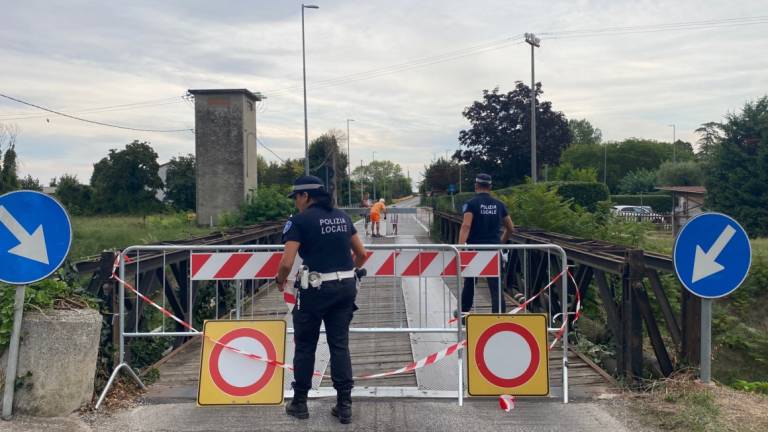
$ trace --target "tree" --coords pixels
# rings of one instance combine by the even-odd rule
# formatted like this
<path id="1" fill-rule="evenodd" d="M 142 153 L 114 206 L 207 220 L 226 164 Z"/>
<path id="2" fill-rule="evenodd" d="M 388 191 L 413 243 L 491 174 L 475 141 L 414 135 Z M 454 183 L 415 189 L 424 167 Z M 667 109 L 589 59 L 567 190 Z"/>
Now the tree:
<path id="1" fill-rule="evenodd" d="M 701 136 L 697 142 L 698 144 L 696 155 L 699 160 L 708 161 L 712 156 L 716 148 L 720 143 L 723 138 L 722 136 L 723 126 L 721 123 L 715 122 L 708 122 L 703 124 L 694 131 Z"/>
<path id="2" fill-rule="evenodd" d="M 553 169 L 552 179 L 556 181 L 570 181 L 593 182 L 597 182 L 597 169 L 589 167 L 585 168 L 574 168 L 572 164 L 568 163 L 563 163 Z"/>
<path id="3" fill-rule="evenodd" d="M 94 165 L 94 169 L 91 179 L 91 185 L 93 189 L 93 203 L 96 211 L 104 213 L 131 213 L 155 211 L 160 208 L 160 202 L 155 198 L 157 192 L 163 185 L 158 173 L 159 167 L 157 160 L 157 154 L 147 142 L 140 142 L 136 140 L 126 146 L 124 150 L 111 149 L 109 155 Z"/>
<path id="4" fill-rule="evenodd" d="M 604 177 L 608 186 L 613 193 L 618 192 L 619 181 L 630 172 L 642 169 L 656 171 L 663 162 L 673 158 L 673 148 L 671 143 L 637 138 L 630 138 L 620 142 L 606 143 L 599 145 L 585 145 L 571 146 L 562 154 L 562 163 L 570 163 L 576 168 L 595 168 L 598 172 L 598 180 L 602 181 Z M 678 161 L 692 161 L 694 158 L 691 146 L 679 141 L 676 156 Z"/>
<path id="5" fill-rule="evenodd" d="M 42 186 L 37 178 L 33 178 L 29 173 L 27 176 L 19 181 L 19 188 L 24 190 L 28 190 L 41 191 L 43 190 Z"/>
<path id="6" fill-rule="evenodd" d="M 741 112 L 726 114 L 726 121 L 723 125 L 723 138 L 715 149 L 708 165 L 706 182 L 707 194 L 706 204 L 711 209 L 728 214 L 740 222 L 751 236 L 768 236 L 768 96 L 764 96 L 756 101 L 746 103 Z"/>
<path id="7" fill-rule="evenodd" d="M 445 192 L 450 184 L 457 184 L 459 179 L 459 165 L 454 161 L 446 159 L 441 157 L 434 161 L 430 165 L 425 166 L 422 183 L 424 192 L 433 192 L 431 191 Z"/>
<path id="8" fill-rule="evenodd" d="M 345 135 L 341 132 L 337 130 L 331 130 L 312 141 L 309 147 L 308 152 L 310 170 L 310 174 L 317 176 L 326 183 L 326 188 L 334 199 L 334 203 L 338 203 L 337 199 L 341 199 L 342 203 L 347 201 L 343 198 L 347 195 L 347 166 L 348 162 L 346 154 L 340 151 L 339 146 L 339 142 L 345 142 Z"/>
<path id="9" fill-rule="evenodd" d="M 692 161 L 674 163 L 669 161 L 663 163 L 659 168 L 656 175 L 657 184 L 667 186 L 698 186 L 704 184 L 704 173 L 700 164 Z"/>
<path id="10" fill-rule="evenodd" d="M 620 180 L 618 184 L 618 191 L 622 194 L 635 194 L 651 192 L 655 191 L 657 173 L 654 170 L 640 169 L 629 173 Z"/>
<path id="11" fill-rule="evenodd" d="M 371 198 L 381 198 L 390 199 L 397 198 L 408 195 L 412 193 L 412 188 L 410 179 L 404 176 L 400 165 L 387 160 L 379 160 L 371 162 L 368 166 L 359 166 L 354 169 L 352 174 L 353 188 L 353 202 L 359 201 L 360 197 L 360 183 L 362 182 L 363 191 L 368 192 Z M 374 195 L 374 183 L 376 192 Z"/>
<path id="12" fill-rule="evenodd" d="M 92 209 L 92 190 L 90 186 L 81 184 L 75 175 L 65 174 L 58 179 L 55 194 L 58 199 L 67 209 L 70 213 L 78 215 L 87 214 L 91 213 Z"/>
<path id="13" fill-rule="evenodd" d="M 295 179 L 304 174 L 304 165 L 302 159 L 286 159 L 283 163 L 271 162 L 267 165 L 266 169 L 259 171 L 259 188 L 274 185 L 291 185 Z"/>
<path id="14" fill-rule="evenodd" d="M 18 168 L 17 163 L 17 155 L 15 151 L 15 147 L 19 131 L 18 125 L 6 125 L 0 124 L 0 154 L 2 154 L 2 165 L 0 168 L 0 193 L 3 193 L 15 190 L 19 188 L 19 182 L 17 172 Z M 3 147 L 5 149 L 3 155 Z"/>
<path id="15" fill-rule="evenodd" d="M 482 172 L 494 174 L 495 182 L 500 187 L 523 182 L 526 176 L 530 176 L 531 144 L 530 137 L 531 117 L 530 113 L 531 91 L 525 84 L 517 81 L 515 89 L 507 93 L 499 93 L 498 87 L 492 91 L 484 90 L 482 101 L 476 101 L 463 111 L 463 115 L 470 123 L 470 129 L 460 131 L 459 141 L 463 149 L 458 150 L 453 157 L 460 161 L 467 162 L 468 170 L 473 173 Z M 560 112 L 553 111 L 551 101 L 537 102 L 536 120 L 537 142 L 537 164 L 558 165 L 562 151 L 570 144 L 572 138 L 565 115 Z M 541 85 L 539 82 L 536 86 L 536 97 L 542 94 Z"/>
<path id="16" fill-rule="evenodd" d="M 196 203 L 196 187 L 195 164 L 195 155 L 189 154 L 186 156 L 173 157 L 168 164 L 166 175 L 165 188 L 165 200 L 178 210 L 194 210 Z"/>
<path id="17" fill-rule="evenodd" d="M 591 124 L 587 119 L 571 119 L 567 122 L 572 135 L 572 145 L 599 145 L 602 141 L 602 133 L 600 129 L 593 126 Z"/>

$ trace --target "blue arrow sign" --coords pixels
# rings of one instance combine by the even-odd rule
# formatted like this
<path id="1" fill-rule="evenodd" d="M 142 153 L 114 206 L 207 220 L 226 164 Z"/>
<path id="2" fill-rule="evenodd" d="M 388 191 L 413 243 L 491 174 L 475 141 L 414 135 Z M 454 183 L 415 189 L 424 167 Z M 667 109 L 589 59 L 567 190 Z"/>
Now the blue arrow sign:
<path id="1" fill-rule="evenodd" d="M 448 190 L 449 194 L 452 194 L 456 192 L 456 185 L 454 184 L 449 184 L 448 187 L 447 192 Z"/>
<path id="2" fill-rule="evenodd" d="M 673 260 L 676 272 L 681 283 L 692 293 L 702 298 L 719 298 L 729 294 L 739 287 L 747 276 L 751 263 L 751 247 L 745 230 L 732 218 L 723 214 L 713 212 L 700 214 L 687 222 L 676 239 L 673 254 Z"/>
<path id="3" fill-rule="evenodd" d="M 59 268 L 67 256 L 72 241 L 71 223 L 68 215 L 60 203 L 46 194 L 34 191 L 13 191 L 0 196 L 0 281 L 18 285 L 32 283 L 47 277 Z"/>

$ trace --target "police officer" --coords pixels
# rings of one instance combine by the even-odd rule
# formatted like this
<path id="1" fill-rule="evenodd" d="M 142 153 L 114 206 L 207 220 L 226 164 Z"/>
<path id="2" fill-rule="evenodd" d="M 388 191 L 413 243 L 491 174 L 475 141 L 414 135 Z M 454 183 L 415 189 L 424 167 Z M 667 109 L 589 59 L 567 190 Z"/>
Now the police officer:
<path id="1" fill-rule="evenodd" d="M 459 236 L 459 244 L 505 244 L 508 240 L 511 233 L 514 229 L 514 225 L 508 213 L 506 208 L 502 202 L 490 196 L 491 184 L 491 175 L 481 173 L 476 176 L 475 183 L 475 196 L 462 206 L 463 218 Z M 488 278 L 487 283 L 490 290 L 493 313 L 506 313 L 506 304 L 503 296 L 499 296 L 499 278 Z M 467 312 L 471 310 L 473 303 L 475 278 L 465 278 L 461 301 L 461 312 Z M 504 227 L 504 233 L 500 236 L 502 223 Z"/>
<path id="2" fill-rule="evenodd" d="M 366 251 L 349 216 L 345 213 L 333 207 L 331 200 L 320 179 L 314 176 L 302 176 L 295 181 L 289 197 L 293 198 L 299 213 L 290 218 L 283 229 L 284 252 L 276 279 L 277 286 L 282 291 L 291 270 L 297 251 L 302 260 L 302 272 L 297 279 L 297 298 L 293 316 L 295 350 L 294 359 L 294 397 L 286 409 L 287 414 L 300 419 L 308 419 L 307 395 L 312 386 L 316 349 L 322 321 L 324 323 L 331 357 L 331 372 L 333 385 L 337 392 L 337 403 L 331 412 L 344 424 L 351 423 L 351 391 L 354 385 L 349 348 L 349 326 L 356 308 L 355 301 L 357 290 L 355 267 L 361 267 L 366 259 Z"/>

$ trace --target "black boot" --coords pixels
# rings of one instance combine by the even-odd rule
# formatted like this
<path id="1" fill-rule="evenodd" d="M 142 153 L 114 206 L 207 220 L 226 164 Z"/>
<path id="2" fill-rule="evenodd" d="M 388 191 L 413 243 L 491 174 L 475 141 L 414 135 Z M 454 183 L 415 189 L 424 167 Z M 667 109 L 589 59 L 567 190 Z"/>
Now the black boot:
<path id="1" fill-rule="evenodd" d="M 342 424 L 347 424 L 351 423 L 352 412 L 351 409 L 352 402 L 351 397 L 351 389 L 346 391 L 337 391 L 337 402 L 336 406 L 332 407 L 331 412 L 333 416 L 337 417 Z"/>
<path id="2" fill-rule="evenodd" d="M 298 419 L 309 419 L 309 414 L 307 404 L 307 391 L 294 390 L 294 395 L 291 401 L 291 403 L 286 405 L 286 413 L 291 416 L 295 417 Z"/>

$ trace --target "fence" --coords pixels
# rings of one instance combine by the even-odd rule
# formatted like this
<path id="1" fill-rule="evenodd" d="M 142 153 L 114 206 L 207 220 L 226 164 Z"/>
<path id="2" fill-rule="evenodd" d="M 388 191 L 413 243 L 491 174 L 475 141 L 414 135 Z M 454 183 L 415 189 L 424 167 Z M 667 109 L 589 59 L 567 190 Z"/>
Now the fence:
<path id="1" fill-rule="evenodd" d="M 624 212 L 620 211 L 614 213 L 615 216 L 628 222 L 650 223 L 659 230 L 672 231 L 672 214 L 666 214 L 648 213 L 640 214 L 633 212 Z"/>
<path id="2" fill-rule="evenodd" d="M 501 277 L 499 248 L 508 250 L 531 249 L 554 252 L 559 259 L 562 276 L 567 262 L 564 250 L 555 245 L 493 245 L 471 248 L 441 244 L 366 245 L 369 253 L 365 266 L 368 273 L 358 294 L 358 304 L 368 313 L 355 316 L 350 332 L 351 345 L 355 343 L 353 335 L 388 334 L 388 342 L 396 343 L 395 338 L 405 339 L 412 357 L 401 359 L 406 366 L 400 369 L 409 373 L 429 364 L 428 358 L 445 351 L 446 346 L 457 352 L 455 369 L 441 363 L 414 373 L 415 387 L 400 376 L 398 389 L 384 386 L 366 386 L 362 391 L 389 396 L 457 397 L 460 406 L 463 402 L 463 332 L 461 320 L 452 320 L 454 309 L 458 309 L 462 290 L 461 277 Z M 293 332 L 290 316 L 273 282 L 282 252 L 282 245 L 160 245 L 129 247 L 119 255 L 118 330 L 118 363 L 97 402 L 99 408 L 119 371 L 126 369 L 133 379 L 143 386 L 126 361 L 126 339 L 167 337 L 184 338 L 201 336 L 193 324 L 204 319 L 271 318 L 289 320 L 288 333 Z M 548 328 L 550 333 L 563 333 L 563 352 L 567 353 L 568 312 L 558 315 L 564 326 Z M 563 401 L 568 402 L 567 356 L 563 355 Z M 374 373 L 363 377 L 385 385 L 393 374 Z M 158 310 L 142 321 L 143 307 L 152 303 Z M 562 297 L 567 298 L 567 278 L 561 278 Z M 430 338 L 429 334 L 444 335 L 440 339 Z M 389 352 L 372 354 L 390 356 Z M 318 379 L 316 389 L 322 394 Z M 199 310 L 192 309 L 195 303 L 199 304 Z M 205 301 L 194 301 L 202 295 Z M 351 352 L 358 352 L 353 345 Z"/>

